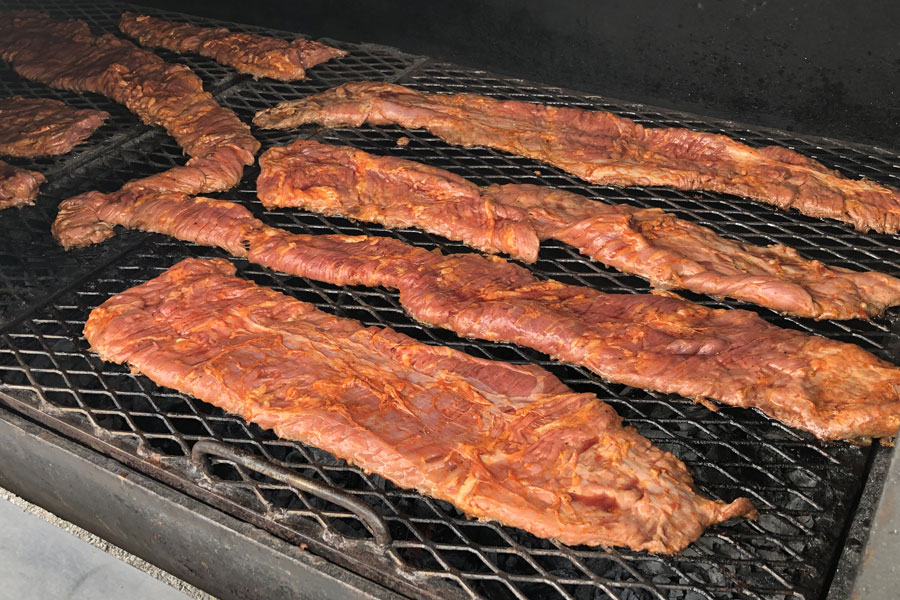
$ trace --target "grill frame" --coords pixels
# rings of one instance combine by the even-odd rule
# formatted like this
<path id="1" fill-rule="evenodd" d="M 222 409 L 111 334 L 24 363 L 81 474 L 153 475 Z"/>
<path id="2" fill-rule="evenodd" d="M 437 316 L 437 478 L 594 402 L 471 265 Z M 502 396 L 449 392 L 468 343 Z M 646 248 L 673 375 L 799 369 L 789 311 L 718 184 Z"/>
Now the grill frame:
<path id="1" fill-rule="evenodd" d="M 110 295 L 143 281 L 184 256 L 225 256 L 220 252 L 138 232 L 119 233 L 112 241 L 65 255 L 48 235 L 56 203 L 74 193 L 98 188 L 110 191 L 139 172 L 154 172 L 180 162 L 180 151 L 162 131 L 128 123 L 109 141 L 98 135 L 47 171 L 49 180 L 36 207 L 16 212 L 16 227 L 34 237 L 0 241 L 0 255 L 25 273 L 17 279 L 0 270 L 0 282 L 10 289 L 26 288 L 16 301 L 0 306 L 0 400 L 57 432 L 63 433 L 137 470 L 296 544 L 307 544 L 314 553 L 410 596 L 437 598 L 506 592 L 510 598 L 555 592 L 557 597 L 824 597 L 825 581 L 815 589 L 811 581 L 832 575 L 865 475 L 877 449 L 823 445 L 750 411 L 725 408 L 713 414 L 686 401 L 601 382 L 583 369 L 555 365 L 535 352 L 504 344 L 464 341 L 452 334 L 422 327 L 404 315 L 392 293 L 361 288 L 340 288 L 290 277 L 237 261 L 240 273 L 309 301 L 324 309 L 371 324 L 389 325 L 429 343 L 443 343 L 481 356 L 541 363 L 578 390 L 597 392 L 653 442 L 672 450 L 691 466 L 704 493 L 729 499 L 748 494 L 763 507 L 770 501 L 759 489 L 737 482 L 737 474 L 757 478 L 743 469 L 752 465 L 747 448 L 764 449 L 782 458 L 768 457 L 775 476 L 779 459 L 804 465 L 832 459 L 834 471 L 821 481 L 815 493 L 832 485 L 841 491 L 833 503 L 811 498 L 800 501 L 838 507 L 844 519 L 837 524 L 843 533 L 824 550 L 830 568 L 798 577 L 805 596 L 795 594 L 772 573 L 773 583 L 749 590 L 737 573 L 755 559 L 742 556 L 744 540 L 759 534 L 749 523 L 714 528 L 687 556 L 705 551 L 722 553 L 717 585 L 699 588 L 679 560 L 623 551 L 574 551 L 498 525 L 469 523 L 444 503 L 397 490 L 378 478 L 367 477 L 322 452 L 306 450 L 304 460 L 312 467 L 301 469 L 328 480 L 335 472 L 362 479 L 359 496 L 376 498 L 378 509 L 398 511 L 392 502 L 411 506 L 415 523 L 380 561 L 370 541 L 342 542 L 331 532 L 321 535 L 315 525 L 298 520 L 297 510 L 280 523 L 267 508 L 255 511 L 247 506 L 273 489 L 277 505 L 289 491 L 218 462 L 219 475 L 241 478 L 241 484 L 213 483 L 199 475 L 189 462 L 193 420 L 209 434 L 272 459 L 271 447 L 300 445 L 274 441 L 274 437 L 87 355 L 79 327 L 88 310 Z M 705 192 L 591 186 L 542 163 L 489 150 L 452 147 L 423 132 L 391 127 L 319 130 L 310 126 L 297 132 L 255 132 L 266 147 L 304 136 L 389 153 L 452 170 L 478 183 L 543 182 L 618 202 L 658 206 L 721 232 L 756 243 L 797 240 L 793 245 L 807 256 L 820 257 L 833 265 L 872 268 L 884 260 L 900 273 L 900 252 L 888 245 L 891 236 L 856 234 L 840 224 L 784 213 L 750 201 Z M 255 111 L 276 101 L 328 88 L 360 74 L 424 88 L 465 91 L 612 110 L 648 124 L 668 124 L 725 133 L 751 144 L 784 143 L 849 173 L 875 175 L 883 182 L 900 185 L 897 156 L 875 149 L 624 103 L 418 58 L 384 47 L 341 44 L 352 56 L 311 69 L 311 80 L 292 85 L 262 79 L 256 83 L 196 56 L 176 57 L 203 76 L 207 89 L 245 120 Z M 247 203 L 265 222 L 297 231 L 395 235 L 424 247 L 440 247 L 451 252 L 472 251 L 457 243 L 412 230 L 389 230 L 290 210 L 264 212 L 253 197 L 256 167 L 247 170 L 241 186 L 220 196 Z M 900 329 L 895 308 L 889 317 L 870 324 L 813 323 L 734 303 L 684 294 L 710 305 L 750 308 L 775 323 L 853 341 L 896 362 L 900 358 Z M 562 243 L 543 244 L 537 275 L 628 294 L 649 289 L 643 281 L 584 260 Z M 311 499 L 296 499 L 317 522 L 354 533 L 346 518 Z M 102 3 L 48 3 L 57 13 L 96 19 Z M 464 540 L 471 529 L 496 544 L 478 542 L 474 547 L 441 541 L 448 531 Z M 186 403 L 188 410 L 138 410 L 121 402 Z M 469 572 L 445 558 L 468 552 L 483 563 Z M 567 559 L 587 585 L 567 583 L 577 578 L 542 556 Z M 766 513 L 808 528 L 803 510 Z M 59 356 L 67 356 L 68 348 L 87 366 L 83 369 L 59 366 Z M 445 563 L 443 572 L 431 567 L 412 574 L 397 565 L 402 561 L 423 565 Z M 756 548 L 763 553 L 791 556 L 790 539 L 783 548 Z M 606 561 L 609 577 L 598 576 L 590 561 Z M 861 471 L 849 485 L 841 469 L 849 466 Z M 807 562 L 822 557 L 814 546 L 805 548 Z M 89 96 L 101 108 L 111 112 L 117 105 Z M 662 585 L 652 579 L 667 577 L 685 582 Z M 393 142 L 402 135 L 412 140 L 404 149 Z M 52 97 L 57 93 L 39 84 L 29 84 Z M 168 428 L 170 434 L 153 434 L 153 428 Z M 266 31 L 232 24 L 237 30 Z M 822 248 L 833 235 L 835 248 Z M 423 528 L 438 541 L 421 537 Z"/>

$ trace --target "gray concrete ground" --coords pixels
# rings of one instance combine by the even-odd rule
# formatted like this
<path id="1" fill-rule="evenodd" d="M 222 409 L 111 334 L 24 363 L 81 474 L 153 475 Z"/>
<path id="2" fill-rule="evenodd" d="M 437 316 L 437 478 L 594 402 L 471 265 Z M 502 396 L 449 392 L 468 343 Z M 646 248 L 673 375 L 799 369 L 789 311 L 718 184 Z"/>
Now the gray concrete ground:
<path id="1" fill-rule="evenodd" d="M 211 596 L 182 581 L 168 573 L 80 528 L 0 488 L 0 600 L 26 600 L 52 598 L 71 600 L 100 600 L 108 598 L 127 598 L 135 600 L 216 600 Z"/>

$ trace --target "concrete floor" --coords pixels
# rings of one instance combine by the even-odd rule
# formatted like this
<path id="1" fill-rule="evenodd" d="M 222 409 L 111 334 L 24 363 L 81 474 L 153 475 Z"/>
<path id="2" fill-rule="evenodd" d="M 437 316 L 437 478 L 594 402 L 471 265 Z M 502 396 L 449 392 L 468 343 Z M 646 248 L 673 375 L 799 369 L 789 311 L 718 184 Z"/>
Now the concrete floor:
<path id="1" fill-rule="evenodd" d="M 132 600 L 216 600 L 212 597 L 166 572 L 74 525 L 0 488 L 0 600 L 98 600 L 125 598 Z"/>

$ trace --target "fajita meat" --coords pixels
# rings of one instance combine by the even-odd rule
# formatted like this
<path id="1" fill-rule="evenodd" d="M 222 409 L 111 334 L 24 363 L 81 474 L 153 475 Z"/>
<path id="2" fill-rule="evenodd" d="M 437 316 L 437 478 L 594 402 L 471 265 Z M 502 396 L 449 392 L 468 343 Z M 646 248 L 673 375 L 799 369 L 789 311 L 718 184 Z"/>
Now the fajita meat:
<path id="1" fill-rule="evenodd" d="M 805 259 L 791 248 L 781 245 L 762 247 L 725 239 L 707 229 L 656 209 L 639 209 L 626 205 L 609 205 L 569 192 L 535 185 L 507 184 L 481 188 L 448 171 L 393 157 L 380 157 L 352 148 L 327 145 L 300 139 L 289 146 L 271 148 L 260 156 L 261 173 L 257 181 L 258 197 L 267 208 L 295 206 L 316 212 L 381 223 L 391 227 L 418 227 L 490 253 L 502 252 L 530 263 L 537 259 L 540 240 L 556 239 L 572 245 L 585 254 L 619 270 L 647 278 L 654 286 L 736 298 L 803 317 L 838 319 L 873 317 L 900 302 L 900 280 L 877 272 L 857 272 Z"/>
<path id="2" fill-rule="evenodd" d="M 39 172 L 28 170 L 0 161 L 0 210 L 12 207 L 20 207 L 26 205 L 33 204 L 37 196 L 39 186 L 45 181 L 45 177 Z"/>
<path id="3" fill-rule="evenodd" d="M 0 154 L 19 157 L 33 157 L 59 155 L 68 153 L 79 143 L 91 136 L 109 116 L 105 111 L 73 108 L 60 101 L 47 98 L 31 98 L 16 97 L 0 99 Z"/>
<path id="4" fill-rule="evenodd" d="M 51 99 L 14 97 L 0 99 L 0 154 L 18 157 L 33 157 L 66 154 L 76 145 L 91 135 L 108 117 L 107 112 L 87 109 L 74 109 L 59 101 Z M 12 207 L 19 207 L 34 203 L 40 186 L 46 179 L 41 173 L 10 165 L 0 160 L 0 210 Z"/>
<path id="5" fill-rule="evenodd" d="M 66 249 L 103 239 L 115 225 L 165 234 L 199 244 L 222 247 L 231 254 L 286 273 L 339 285 L 381 286 L 399 290 L 399 300 L 409 314 L 422 323 L 442 327 L 463 336 L 525 345 L 565 362 L 585 366 L 606 379 L 636 387 L 742 407 L 754 407 L 783 422 L 828 440 L 894 436 L 900 424 L 900 369 L 858 347 L 774 326 L 749 311 L 713 309 L 667 295 L 605 294 L 589 288 L 536 279 L 529 270 L 500 259 L 471 254 L 447 256 L 385 237 L 295 234 L 263 224 L 244 207 L 231 202 L 173 194 L 132 194 L 117 201 L 96 192 L 63 201 L 52 232 Z"/>
<path id="6" fill-rule="evenodd" d="M 195 194 L 229 189 L 239 182 L 245 165 L 252 164 L 260 143 L 250 134 L 250 128 L 230 110 L 221 106 L 202 87 L 202 82 L 188 67 L 167 63 L 153 53 L 110 34 L 95 36 L 81 20 L 55 21 L 45 14 L 29 10 L 0 13 L 0 55 L 21 76 L 61 89 L 102 94 L 126 106 L 146 123 L 161 125 L 192 158 L 183 166 L 127 183 L 117 195 L 146 190 L 173 191 Z"/>
<path id="7" fill-rule="evenodd" d="M 696 494 L 687 467 L 672 454 L 659 450 L 631 427 L 624 427 L 613 410 L 591 394 L 577 394 L 543 369 L 475 358 L 449 348 L 426 345 L 390 329 L 369 327 L 324 313 L 313 306 L 233 276 L 235 268 L 226 261 L 186 259 L 151 281 L 112 297 L 90 314 L 83 334 L 103 359 L 128 364 L 159 384 L 190 394 L 290 439 L 312 444 L 405 487 L 451 502 L 470 516 L 491 519 L 569 544 L 612 545 L 666 553 L 683 549 L 711 525 L 739 515 L 755 518 L 756 512 L 745 497 L 726 505 Z"/>
<path id="8" fill-rule="evenodd" d="M 306 78 L 306 69 L 335 58 L 345 56 L 347 52 L 318 42 L 302 39 L 288 40 L 253 34 L 232 32 L 224 28 L 201 27 L 183 23 L 177 23 L 125 11 L 119 22 L 119 29 L 145 46 L 164 48 L 178 53 L 195 52 L 255 77 L 267 77 L 285 81 L 301 80 Z"/>
<path id="9" fill-rule="evenodd" d="M 472 94 L 430 94 L 389 83 L 353 82 L 298 100 L 288 101 L 257 113 L 253 123 L 264 128 L 289 128 L 313 122 L 327 127 L 396 124 L 409 128 L 424 128 L 448 142 L 465 146 L 486 146 L 546 162 L 593 183 L 624 186 L 666 186 L 687 190 L 707 190 L 747 197 L 785 209 L 792 208 L 812 217 L 827 217 L 848 223 L 860 230 L 896 233 L 900 230 L 900 190 L 865 180 L 851 180 L 811 159 L 778 145 L 755 149 L 724 136 L 676 128 L 646 128 L 629 119 L 611 113 L 496 99 Z"/>

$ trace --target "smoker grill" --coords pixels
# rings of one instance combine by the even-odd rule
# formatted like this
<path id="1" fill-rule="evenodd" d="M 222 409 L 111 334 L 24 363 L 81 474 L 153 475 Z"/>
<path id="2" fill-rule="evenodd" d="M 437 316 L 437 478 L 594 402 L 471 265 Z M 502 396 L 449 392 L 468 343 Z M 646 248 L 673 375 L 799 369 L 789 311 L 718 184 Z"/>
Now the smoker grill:
<path id="1" fill-rule="evenodd" d="M 494 523 L 469 520 L 450 505 L 397 487 L 314 448 L 287 441 L 195 399 L 158 386 L 92 354 L 80 332 L 90 311 L 111 295 L 148 280 L 187 256 L 227 257 L 222 251 L 128 230 L 100 245 L 65 253 L 49 235 L 59 201 L 90 189 L 113 191 L 129 180 L 183 163 L 182 152 L 161 129 L 147 127 L 124 108 L 100 96 L 57 91 L 22 79 L 7 69 L 0 79 L 0 94 L 55 97 L 75 106 L 104 109 L 113 116 L 90 140 L 65 157 L 9 162 L 42 171 L 48 179 L 36 206 L 0 212 L 0 401 L 0 431 L 16 431 L 15 442 L 0 442 L 0 483 L 52 506 L 74 521 L 116 537 L 117 543 L 157 561 L 220 595 L 253 595 L 279 584 L 339 597 L 627 599 L 821 598 L 843 592 L 866 525 L 857 503 L 880 492 L 887 449 L 823 443 L 751 411 L 724 407 L 715 413 L 681 398 L 604 382 L 585 369 L 558 364 L 530 349 L 467 339 L 411 321 L 390 290 L 334 286 L 285 275 L 233 258 L 240 275 L 366 325 L 389 326 L 426 343 L 443 344 L 484 358 L 541 364 L 577 391 L 596 394 L 657 445 L 687 462 L 702 493 L 724 500 L 746 495 L 760 510 L 759 522 L 742 520 L 714 527 L 678 556 L 664 556 L 619 549 L 569 547 Z M 356 129 L 305 128 L 287 132 L 254 131 L 265 148 L 302 137 L 415 160 L 452 171 L 480 185 L 515 182 L 551 185 L 605 201 L 662 208 L 730 237 L 756 244 L 784 243 L 833 265 L 900 274 L 900 250 L 894 236 L 858 233 L 846 227 L 717 193 L 589 185 L 545 164 L 487 149 L 453 147 L 422 131 L 367 126 Z M 385 80 L 432 92 L 472 92 L 507 98 L 611 111 L 650 126 L 673 126 L 726 134 L 752 146 L 782 144 L 844 172 L 900 187 L 900 159 L 883 150 L 666 111 L 497 76 L 379 47 L 328 41 L 351 54 L 311 69 L 308 81 L 285 83 L 244 77 L 199 56 L 159 52 L 166 60 L 189 65 L 219 101 L 247 122 L 257 110 L 353 80 Z M 396 230 L 293 210 L 264 211 L 254 195 L 258 168 L 252 167 L 238 188 L 220 196 L 244 203 L 266 223 L 300 233 L 335 233 L 392 236 L 425 248 L 470 253 L 462 244 L 412 229 Z M 874 321 L 820 322 L 783 316 L 762 308 L 685 293 L 698 303 L 754 310 L 772 323 L 857 344 L 896 364 L 900 359 L 900 321 L 897 309 Z M 539 276 L 616 293 L 648 292 L 647 282 L 588 261 L 562 242 L 543 243 L 540 262 L 529 267 Z M 55 1 L 41 3 L 55 18 L 83 18 L 95 32 L 113 32 L 124 3 Z M 301 564 L 309 579 L 280 581 L 261 557 L 286 572 Z M 149 14 L 206 25 L 218 22 L 141 8 Z M 170 554 L 188 530 L 194 554 Z M 132 501 L 139 507 L 131 520 L 119 515 Z M 220 570 L 233 552 L 234 570 Z M 228 24 L 232 29 L 261 32 L 259 28 Z"/>

